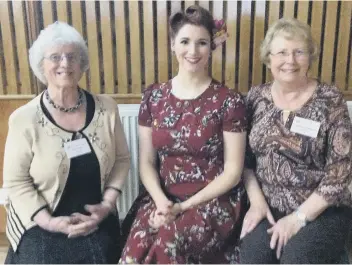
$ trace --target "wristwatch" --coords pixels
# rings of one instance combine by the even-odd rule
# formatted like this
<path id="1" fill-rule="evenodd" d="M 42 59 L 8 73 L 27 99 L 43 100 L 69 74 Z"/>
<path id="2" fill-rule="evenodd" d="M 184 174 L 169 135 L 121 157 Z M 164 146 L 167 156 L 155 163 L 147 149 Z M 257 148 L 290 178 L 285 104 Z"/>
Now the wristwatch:
<path id="1" fill-rule="evenodd" d="M 298 209 L 295 211 L 296 215 L 296 216 L 300 223 L 302 227 L 306 226 L 307 224 L 307 218 L 306 214 L 302 212 Z"/>

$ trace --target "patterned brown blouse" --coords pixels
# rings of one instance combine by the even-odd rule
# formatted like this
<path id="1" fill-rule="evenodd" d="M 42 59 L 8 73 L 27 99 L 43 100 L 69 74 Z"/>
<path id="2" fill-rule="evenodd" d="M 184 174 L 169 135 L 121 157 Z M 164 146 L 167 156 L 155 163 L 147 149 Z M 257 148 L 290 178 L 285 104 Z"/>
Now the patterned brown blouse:
<path id="1" fill-rule="evenodd" d="M 288 214 L 296 209 L 314 192 L 322 196 L 330 203 L 334 205 L 345 205 L 352 206 L 351 192 L 347 189 L 351 179 L 351 162 L 352 150 L 351 145 L 352 129 L 347 106 L 342 95 L 336 87 L 321 83 L 320 82 L 311 98 L 298 110 L 290 113 L 285 124 L 282 119 L 282 110 L 274 105 L 271 93 L 272 82 L 251 88 L 246 99 L 250 128 L 248 150 L 246 156 L 246 167 L 254 170 L 266 199 L 270 206 Z M 321 123 L 317 137 L 313 138 L 289 131 L 296 116 L 315 121 Z"/>

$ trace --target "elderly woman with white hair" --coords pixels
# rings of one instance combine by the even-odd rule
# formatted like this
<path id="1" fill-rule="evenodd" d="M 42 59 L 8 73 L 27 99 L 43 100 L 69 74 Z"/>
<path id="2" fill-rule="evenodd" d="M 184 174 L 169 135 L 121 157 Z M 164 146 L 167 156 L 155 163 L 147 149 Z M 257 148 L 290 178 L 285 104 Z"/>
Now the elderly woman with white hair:
<path id="1" fill-rule="evenodd" d="M 78 82 L 89 66 L 88 51 L 82 36 L 72 27 L 65 23 L 56 22 L 43 29 L 29 51 L 30 64 L 34 73 L 46 86 L 46 90 L 28 103 L 13 112 L 9 119 L 9 129 L 5 149 L 4 160 L 3 185 L 8 192 L 6 233 L 11 245 L 5 263 L 117 263 L 119 256 L 119 220 L 116 208 L 116 203 L 129 170 L 130 158 L 128 149 L 116 104 L 113 99 L 102 95 L 94 95 L 78 87 Z"/>
<path id="2" fill-rule="evenodd" d="M 270 70 L 274 80 L 268 83 L 253 87 L 249 92 L 246 99 L 248 118 L 250 126 L 249 141 L 244 180 L 251 207 L 244 218 L 241 237 L 240 263 L 282 263 L 286 264 L 309 263 L 339 263 L 343 254 L 351 220 L 350 216 L 352 203 L 351 193 L 348 188 L 351 178 L 352 137 L 351 124 L 347 106 L 342 94 L 335 86 L 324 83 L 309 76 L 308 72 L 313 60 L 318 56 L 318 48 L 313 40 L 309 26 L 295 19 L 284 19 L 279 20 L 270 27 L 261 47 L 261 58 Z"/>

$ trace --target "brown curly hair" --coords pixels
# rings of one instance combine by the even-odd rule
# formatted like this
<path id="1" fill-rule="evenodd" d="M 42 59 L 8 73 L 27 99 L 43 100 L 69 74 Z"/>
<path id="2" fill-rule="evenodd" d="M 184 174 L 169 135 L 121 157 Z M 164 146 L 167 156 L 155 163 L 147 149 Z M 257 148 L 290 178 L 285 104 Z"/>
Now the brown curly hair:
<path id="1" fill-rule="evenodd" d="M 213 17 L 210 12 L 202 7 L 195 5 L 189 7 L 183 12 L 177 12 L 169 19 L 170 36 L 173 41 L 179 31 L 184 25 L 189 24 L 198 26 L 202 26 L 208 30 L 211 41 L 213 40 L 213 34 L 215 27 Z M 212 42 L 212 46 L 214 50 L 213 44 Z"/>

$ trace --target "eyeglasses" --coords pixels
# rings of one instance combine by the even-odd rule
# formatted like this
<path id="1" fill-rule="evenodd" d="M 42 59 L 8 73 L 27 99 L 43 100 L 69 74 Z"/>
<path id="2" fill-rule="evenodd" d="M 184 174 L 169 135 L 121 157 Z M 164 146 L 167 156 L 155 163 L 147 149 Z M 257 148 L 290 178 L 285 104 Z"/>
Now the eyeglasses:
<path id="1" fill-rule="evenodd" d="M 59 63 L 64 59 L 62 58 L 66 58 L 67 62 L 70 63 L 76 63 L 80 60 L 81 56 L 79 54 L 75 53 L 70 53 L 68 54 L 53 54 L 47 57 L 44 57 L 44 58 L 49 60 L 54 63 L 58 64 Z"/>
<path id="2" fill-rule="evenodd" d="M 308 57 L 309 53 L 307 50 L 302 49 L 298 49 L 296 50 L 291 51 L 293 52 L 289 52 L 285 50 L 274 53 L 270 52 L 271 55 L 276 57 L 280 59 L 285 59 L 290 55 L 292 54 L 293 56 L 294 57 L 299 60 L 300 59 L 306 59 L 304 58 Z"/>

